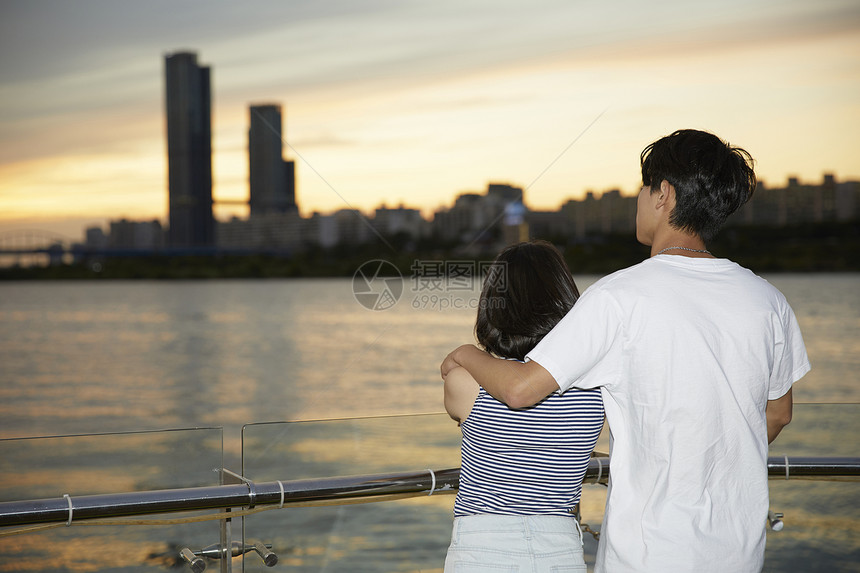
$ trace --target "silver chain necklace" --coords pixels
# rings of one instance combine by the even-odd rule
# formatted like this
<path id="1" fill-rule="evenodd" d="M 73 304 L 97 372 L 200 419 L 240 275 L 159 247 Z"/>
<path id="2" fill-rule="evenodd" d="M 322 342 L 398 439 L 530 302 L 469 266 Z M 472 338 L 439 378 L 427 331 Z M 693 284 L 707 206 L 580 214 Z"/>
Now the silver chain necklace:
<path id="1" fill-rule="evenodd" d="M 689 248 L 680 246 L 673 246 L 662 249 L 654 256 L 665 253 L 666 251 L 678 249 L 678 250 L 682 250 L 699 253 L 704 253 L 713 256 L 707 249 L 702 250 Z"/>

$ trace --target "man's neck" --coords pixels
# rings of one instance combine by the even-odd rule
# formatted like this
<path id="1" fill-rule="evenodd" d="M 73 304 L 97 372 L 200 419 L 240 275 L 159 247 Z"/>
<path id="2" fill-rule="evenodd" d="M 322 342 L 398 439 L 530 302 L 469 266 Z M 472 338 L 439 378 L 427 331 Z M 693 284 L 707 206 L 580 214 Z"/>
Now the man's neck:
<path id="1" fill-rule="evenodd" d="M 650 256 L 654 256 L 658 254 L 666 254 L 700 258 L 705 257 L 712 257 L 712 255 L 708 252 L 703 240 L 697 235 L 679 232 L 673 230 L 673 232 L 665 233 L 660 236 L 656 237 L 651 246 L 651 251 Z"/>

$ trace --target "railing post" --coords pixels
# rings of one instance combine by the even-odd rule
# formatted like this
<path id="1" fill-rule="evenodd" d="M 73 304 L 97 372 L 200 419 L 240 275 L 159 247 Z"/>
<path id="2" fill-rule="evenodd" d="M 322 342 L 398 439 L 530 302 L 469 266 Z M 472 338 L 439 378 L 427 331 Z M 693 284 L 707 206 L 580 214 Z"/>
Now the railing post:
<path id="1" fill-rule="evenodd" d="M 221 565 L 221 573 L 232 573 L 232 518 L 226 518 L 221 520 L 220 519 L 221 547 L 222 554 Z M 226 512 L 230 512 L 232 508 L 226 508 Z"/>
<path id="2" fill-rule="evenodd" d="M 222 554 L 220 569 L 221 573 L 232 573 L 232 518 L 225 518 L 220 521 L 220 539 Z M 242 483 L 237 479 L 237 475 L 222 467 L 221 476 L 221 484 L 232 483 Z M 230 513 L 232 508 L 226 507 L 225 512 Z"/>

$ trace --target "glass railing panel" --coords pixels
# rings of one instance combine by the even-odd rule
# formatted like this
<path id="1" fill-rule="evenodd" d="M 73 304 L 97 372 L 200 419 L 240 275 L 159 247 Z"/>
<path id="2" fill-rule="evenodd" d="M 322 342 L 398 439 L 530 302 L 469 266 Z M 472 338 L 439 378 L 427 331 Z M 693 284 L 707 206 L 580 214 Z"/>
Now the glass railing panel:
<path id="1" fill-rule="evenodd" d="M 452 497 L 427 498 L 347 506 L 295 508 L 258 514 L 246 520 L 244 535 L 271 543 L 283 562 L 300 571 L 439 570 L 450 535 Z M 438 415 L 247 425 L 243 437 L 243 469 L 249 480 L 262 481 L 405 471 L 427 468 L 457 467 L 460 437 L 457 427 L 442 414 Z M 820 479 L 770 479 L 772 511 L 784 514 L 782 531 L 768 530 L 765 571 L 801 570 L 808 571 L 846 570 L 860 558 L 860 486 L 857 479 L 834 481 Z M 770 447 L 771 457 L 859 457 L 860 404 L 796 404 L 793 421 Z M 602 519 L 606 487 L 587 483 L 583 489 L 582 522 L 599 531 Z M 585 533 L 585 547 L 588 564 L 593 566 L 597 540 Z M 248 558 L 243 565 L 247 571 L 264 571 L 261 561 Z M 608 452 L 608 432 L 605 428 L 596 449 Z"/>
<path id="2" fill-rule="evenodd" d="M 768 530 L 765 572 L 796 571 L 843 571 L 854 570 L 860 562 L 860 483 L 857 479 L 834 481 L 793 479 L 789 473 L 789 480 L 770 479 L 770 504 L 772 511 L 784 514 L 782 531 Z M 860 457 L 860 404 L 795 404 L 792 421 L 770 446 L 770 457 L 788 456 L 790 464 L 792 456 L 835 457 Z"/>
<path id="3" fill-rule="evenodd" d="M 220 485 L 223 462 L 223 439 L 221 427 L 172 430 L 12 439 L 0 439 L 0 502 L 71 497 L 73 505 L 76 497 L 85 496 Z M 74 522 L 74 511 L 72 524 L 45 529 L 43 525 L 12 526 L 0 529 L 0 571 L 47 572 L 51 571 L 126 572 L 147 572 L 162 571 L 183 563 L 178 554 L 184 546 L 196 551 L 220 541 L 220 521 L 152 525 L 94 525 L 92 521 Z M 130 520 L 181 520 L 189 515 L 181 513 L 125 519 Z M 33 527 L 34 531 L 13 535 L 5 534 Z"/>
<path id="4" fill-rule="evenodd" d="M 450 537 L 454 496 L 437 493 L 433 495 L 378 503 L 312 507 L 292 507 L 259 513 L 245 519 L 245 540 L 255 539 L 271 545 L 281 564 L 296 572 L 441 571 Z M 416 415 L 248 425 L 243 429 L 243 474 L 255 482 L 433 470 L 459 468 L 460 433 L 456 424 L 445 414 Z M 266 567 L 257 556 L 249 554 L 243 561 L 244 571 L 265 571 Z"/>

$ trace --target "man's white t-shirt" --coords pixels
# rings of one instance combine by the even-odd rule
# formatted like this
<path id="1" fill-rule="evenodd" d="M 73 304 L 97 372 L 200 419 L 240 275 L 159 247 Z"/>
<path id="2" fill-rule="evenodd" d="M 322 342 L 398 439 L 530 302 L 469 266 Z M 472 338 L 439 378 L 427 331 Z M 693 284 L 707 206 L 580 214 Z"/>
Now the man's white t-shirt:
<path id="1" fill-rule="evenodd" d="M 756 572 L 762 570 L 768 507 L 766 401 L 783 396 L 810 368 L 797 320 L 782 294 L 769 283 L 729 260 L 660 255 L 601 279 L 587 290 L 568 314 L 527 356 L 550 372 L 562 390 L 600 387 L 611 435 L 611 478 L 595 572 Z"/>

